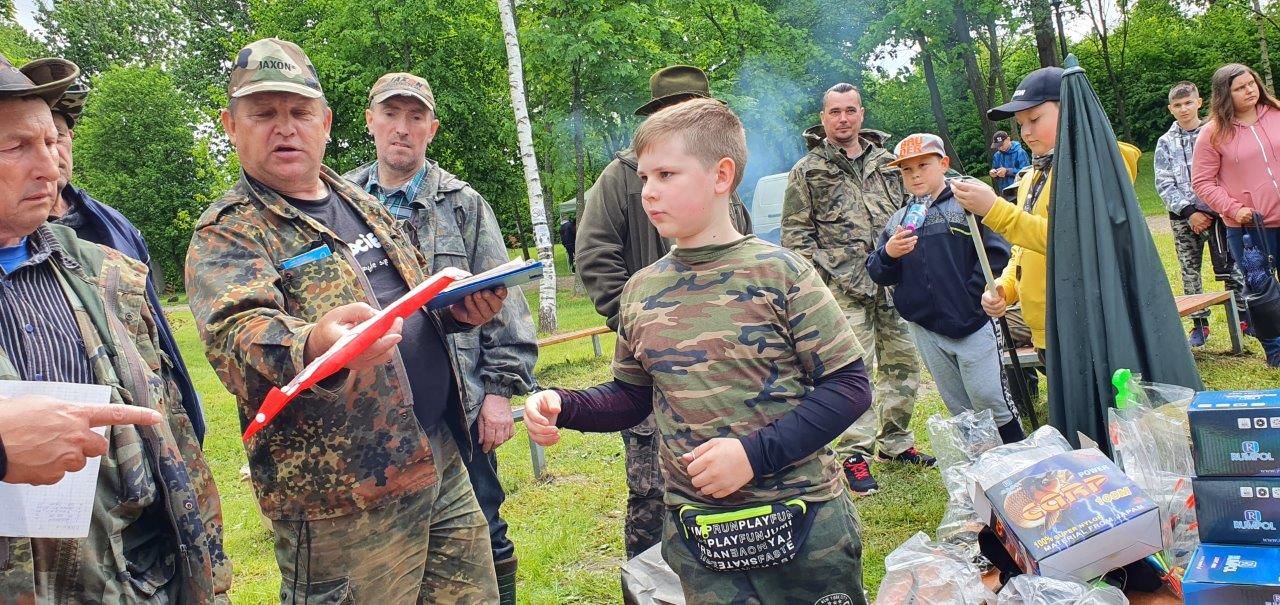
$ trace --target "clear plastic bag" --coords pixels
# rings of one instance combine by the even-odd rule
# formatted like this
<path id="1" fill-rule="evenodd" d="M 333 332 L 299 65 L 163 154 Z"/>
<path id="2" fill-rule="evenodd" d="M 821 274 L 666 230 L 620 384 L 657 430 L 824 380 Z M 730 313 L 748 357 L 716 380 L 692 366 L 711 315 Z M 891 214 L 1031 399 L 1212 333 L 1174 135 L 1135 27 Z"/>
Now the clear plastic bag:
<path id="1" fill-rule="evenodd" d="M 937 541 L 970 546 L 971 555 L 976 555 L 977 534 L 985 524 L 977 516 L 969 489 L 968 470 L 979 455 L 1002 444 L 990 409 L 979 412 L 968 411 L 949 418 L 936 414 L 927 420 L 927 426 L 948 497 L 947 505 L 936 535 Z"/>
<path id="2" fill-rule="evenodd" d="M 887 556 L 885 560 L 886 573 L 880 585 L 876 601 L 876 605 L 984 605 L 995 602 L 995 596 L 983 583 L 980 569 L 970 561 L 964 548 L 949 544 L 932 542 L 924 532 L 918 532 Z"/>
<path id="3" fill-rule="evenodd" d="M 665 561 L 661 553 L 661 544 L 657 544 L 628 561 L 621 569 L 623 600 L 626 605 L 685 605 L 685 600 L 680 579 Z"/>
<path id="4" fill-rule="evenodd" d="M 970 479 L 986 485 L 992 485 L 1028 467 L 1052 456 L 1072 450 L 1071 446 L 1058 430 L 1047 425 L 1038 429 L 1022 441 L 998 446 L 980 455 L 975 461 L 969 471 Z"/>
<path id="5" fill-rule="evenodd" d="M 1118 385 L 1117 407 L 1108 411 L 1109 434 L 1116 462 L 1159 506 L 1164 524 L 1162 528 L 1166 554 L 1175 566 L 1185 567 L 1199 541 L 1190 479 L 1194 474 L 1187 409 L 1195 392 L 1191 389 L 1175 385 L 1144 382 L 1134 377 Z"/>
<path id="6" fill-rule="evenodd" d="M 1024 574 L 1010 579 L 998 594 L 997 605 L 1126 605 L 1130 603 L 1121 590 L 1110 586 L 1099 588 L 1080 583 Z"/>
<path id="7" fill-rule="evenodd" d="M 969 465 L 965 464 L 941 469 L 941 476 L 948 495 L 948 501 L 936 533 L 936 539 L 941 542 L 973 546 L 975 555 L 979 532 L 987 525 L 979 518 L 969 491 L 969 481 L 967 473 Z"/>
<path id="8" fill-rule="evenodd" d="M 939 414 L 932 415 L 926 423 L 932 446 L 940 467 L 945 468 L 959 464 L 970 464 L 976 460 L 979 455 L 1002 444 L 991 410 L 984 410 L 980 412 L 967 411 L 946 419 Z"/>

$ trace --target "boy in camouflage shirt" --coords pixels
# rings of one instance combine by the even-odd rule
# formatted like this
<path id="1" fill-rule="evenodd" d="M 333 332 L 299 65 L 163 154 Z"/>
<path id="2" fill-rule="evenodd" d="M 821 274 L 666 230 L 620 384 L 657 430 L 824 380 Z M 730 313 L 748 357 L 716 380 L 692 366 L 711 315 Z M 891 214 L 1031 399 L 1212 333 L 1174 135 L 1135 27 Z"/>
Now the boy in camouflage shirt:
<path id="1" fill-rule="evenodd" d="M 532 440 L 547 446 L 558 441 L 558 427 L 605 433 L 631 427 L 655 411 L 668 510 L 663 529 L 662 554 L 682 581 L 687 603 L 772 602 L 839 604 L 864 604 L 859 530 L 841 468 L 828 444 L 870 406 L 871 394 L 860 347 L 836 301 L 812 266 L 796 253 L 738 233 L 730 218 L 729 197 L 739 181 L 746 154 L 745 138 L 739 118 L 716 100 L 695 100 L 657 112 L 640 127 L 635 138 L 646 213 L 663 237 L 676 241 L 676 249 L 629 279 L 622 293 L 613 381 L 584 391 L 553 390 L 536 393 L 526 404 L 525 421 Z"/>

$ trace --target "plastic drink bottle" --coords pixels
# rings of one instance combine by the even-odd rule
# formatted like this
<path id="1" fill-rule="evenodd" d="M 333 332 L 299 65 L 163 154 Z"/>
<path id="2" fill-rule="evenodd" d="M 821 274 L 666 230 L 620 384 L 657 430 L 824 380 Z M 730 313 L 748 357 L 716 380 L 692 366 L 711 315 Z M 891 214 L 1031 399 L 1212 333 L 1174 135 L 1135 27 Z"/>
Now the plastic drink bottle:
<path id="1" fill-rule="evenodd" d="M 908 208 L 904 216 L 901 226 L 905 229 L 912 231 L 916 230 L 923 224 L 928 206 L 932 199 L 928 196 L 924 196 L 916 199 Z"/>

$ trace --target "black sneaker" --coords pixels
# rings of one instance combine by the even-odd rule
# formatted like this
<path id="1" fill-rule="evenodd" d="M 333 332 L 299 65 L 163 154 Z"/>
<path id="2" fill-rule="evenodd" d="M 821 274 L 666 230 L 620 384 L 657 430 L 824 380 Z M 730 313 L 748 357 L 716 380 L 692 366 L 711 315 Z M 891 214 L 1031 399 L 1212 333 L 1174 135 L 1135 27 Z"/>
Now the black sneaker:
<path id="1" fill-rule="evenodd" d="M 878 491 L 878 485 L 871 473 L 869 464 L 863 456 L 855 454 L 845 459 L 843 463 L 844 472 L 853 493 L 857 495 L 869 495 Z"/>
<path id="2" fill-rule="evenodd" d="M 927 467 L 931 467 L 935 465 L 936 459 L 929 455 L 920 452 L 914 447 L 912 447 L 893 457 L 888 457 L 879 452 L 877 455 L 877 460 L 883 462 L 895 462 L 920 465 Z"/>

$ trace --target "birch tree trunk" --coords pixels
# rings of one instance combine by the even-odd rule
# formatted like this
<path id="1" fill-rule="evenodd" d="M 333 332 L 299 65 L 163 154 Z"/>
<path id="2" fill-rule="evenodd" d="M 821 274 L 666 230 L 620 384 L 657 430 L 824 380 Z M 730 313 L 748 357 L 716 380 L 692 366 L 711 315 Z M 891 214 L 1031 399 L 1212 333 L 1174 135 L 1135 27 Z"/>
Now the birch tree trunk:
<path id="1" fill-rule="evenodd" d="M 544 264 L 544 272 L 539 288 L 539 304 L 538 317 L 540 330 L 548 333 L 557 331 L 556 298 L 556 275 L 552 244 L 547 218 L 525 95 L 522 61 L 513 12 L 513 3 L 509 0 L 497 0 L 503 30 L 508 61 L 509 86 L 518 137 L 519 149 L 525 175 L 529 197 L 531 221 L 539 260 Z"/>
<path id="2" fill-rule="evenodd" d="M 1267 89 L 1274 94 L 1274 88 L 1271 65 L 1269 56 L 1266 33 L 1261 5 L 1259 0 L 1253 0 L 1253 10 L 1258 29 L 1259 43 L 1261 63 Z"/>

